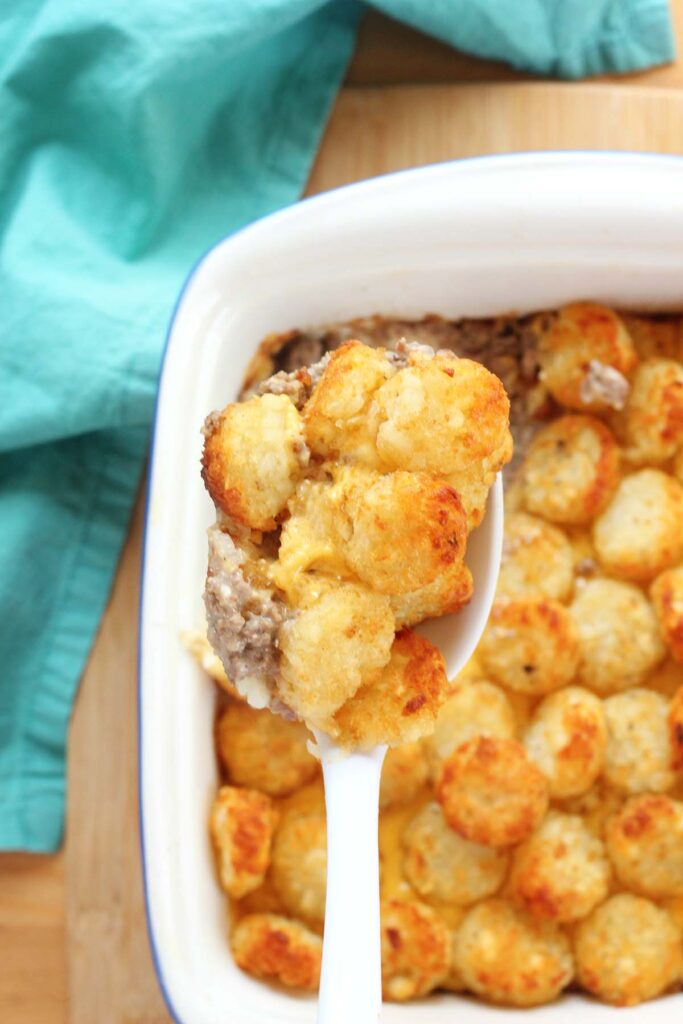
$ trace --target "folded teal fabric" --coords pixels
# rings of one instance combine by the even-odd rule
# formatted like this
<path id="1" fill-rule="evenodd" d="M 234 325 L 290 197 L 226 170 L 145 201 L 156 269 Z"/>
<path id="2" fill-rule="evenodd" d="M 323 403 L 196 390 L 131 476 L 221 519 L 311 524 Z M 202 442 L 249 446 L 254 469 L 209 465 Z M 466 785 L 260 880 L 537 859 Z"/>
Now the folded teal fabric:
<path id="1" fill-rule="evenodd" d="M 373 6 L 461 49 L 486 58 L 503 60 L 521 69 L 566 78 L 577 78 L 607 72 L 622 72 L 659 64 L 673 58 L 674 48 L 668 5 L 660 0 L 425 0 L 373 0 Z"/>
<path id="2" fill-rule="evenodd" d="M 44 851 L 58 846 L 63 828 L 65 736 L 74 692 L 105 604 L 144 460 L 165 331 L 176 294 L 194 261 L 221 237 L 256 217 L 296 200 L 303 186 L 328 112 L 350 56 L 363 5 L 352 0 L 107 0 L 18 0 L 4 11 L 0 27 L 0 216 L 3 232 L 0 342 L 0 847 Z M 665 0 L 376 0 L 376 7 L 476 54 L 507 60 L 519 67 L 568 77 L 663 63 L 674 53 Z"/>

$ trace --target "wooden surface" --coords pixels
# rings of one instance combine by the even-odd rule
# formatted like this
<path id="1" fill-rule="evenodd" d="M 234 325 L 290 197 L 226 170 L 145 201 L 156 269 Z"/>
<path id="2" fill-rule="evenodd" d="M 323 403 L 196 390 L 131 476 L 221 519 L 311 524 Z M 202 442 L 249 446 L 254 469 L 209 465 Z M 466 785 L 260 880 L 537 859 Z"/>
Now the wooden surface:
<path id="1" fill-rule="evenodd" d="M 68 824 L 65 849 L 54 857 L 0 854 L 0 1024 L 166 1024 L 169 1020 L 155 982 L 148 949 L 142 904 L 137 832 L 135 668 L 137 597 L 142 508 L 139 502 L 109 606 L 81 686 L 70 735 Z M 683 152 L 683 62 L 628 77 L 616 84 L 606 81 L 568 85 L 529 80 L 495 63 L 477 61 L 372 14 L 362 28 L 358 52 L 334 111 L 310 179 L 309 193 L 402 167 L 480 153 L 549 148 L 607 148 Z M 674 15 L 683 32 L 683 0 L 674 0 Z"/>
<path id="2" fill-rule="evenodd" d="M 67 1019 L 67 961 L 65 945 L 65 854 L 54 857 L 14 854 L 1 854 L 0 859 L 0 1021 L 4 1024 L 64 1024 Z"/>
<path id="3" fill-rule="evenodd" d="M 431 162 L 491 153 L 555 149 L 608 149 L 683 153 L 683 89 L 647 89 L 641 86 L 623 86 L 528 83 L 402 86 L 346 89 L 340 94 L 310 179 L 310 191 L 322 191 L 350 181 Z"/>

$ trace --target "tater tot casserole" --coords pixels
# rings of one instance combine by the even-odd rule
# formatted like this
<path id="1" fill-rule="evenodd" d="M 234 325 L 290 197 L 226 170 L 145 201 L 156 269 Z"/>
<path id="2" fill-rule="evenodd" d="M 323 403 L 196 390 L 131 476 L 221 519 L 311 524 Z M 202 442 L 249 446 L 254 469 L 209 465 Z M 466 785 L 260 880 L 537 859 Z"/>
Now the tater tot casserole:
<path id="1" fill-rule="evenodd" d="M 317 991 L 320 973 L 326 878 L 326 823 L 322 778 L 309 727 L 323 728 L 349 749 L 389 743 L 381 781 L 379 822 L 383 996 L 401 1003 L 444 991 L 507 1007 L 539 1007 L 577 989 L 613 1006 L 632 1006 L 682 988 L 683 980 L 683 317 L 621 314 L 592 302 L 518 318 L 401 321 L 375 317 L 267 338 L 252 361 L 240 401 L 209 417 L 205 427 L 204 480 L 218 512 L 209 534 L 208 631 L 187 634 L 187 646 L 216 685 L 215 747 L 221 781 L 208 821 L 217 877 L 229 907 L 229 943 L 236 965 L 256 979 L 297 991 Z M 496 599 L 477 651 L 459 677 L 447 681 L 440 653 L 410 627 L 463 606 L 472 594 L 464 556 L 469 532 L 480 524 L 492 480 L 507 462 L 504 551 Z"/>

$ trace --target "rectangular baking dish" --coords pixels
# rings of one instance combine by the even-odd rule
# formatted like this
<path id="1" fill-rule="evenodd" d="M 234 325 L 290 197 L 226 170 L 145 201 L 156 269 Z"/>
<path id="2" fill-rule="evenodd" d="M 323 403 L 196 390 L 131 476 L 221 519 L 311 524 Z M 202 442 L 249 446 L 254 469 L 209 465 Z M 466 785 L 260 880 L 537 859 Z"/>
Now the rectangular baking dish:
<path id="1" fill-rule="evenodd" d="M 140 626 L 140 796 L 145 886 L 150 935 L 161 986 L 174 1019 L 186 1024 L 278 1024 L 315 1021 L 315 1000 L 278 992 L 243 975 L 232 962 L 227 940 L 228 912 L 215 880 L 206 823 L 217 780 L 212 747 L 213 687 L 183 650 L 178 634 L 200 622 L 207 530 L 214 512 L 199 478 L 200 428 L 207 412 L 235 396 L 254 348 L 267 333 L 375 313 L 413 319 L 434 311 L 448 317 L 479 316 L 552 307 L 572 299 L 587 298 L 638 310 L 680 308 L 683 303 L 683 163 L 677 158 L 620 154 L 559 153 L 483 158 L 408 171 L 334 191 L 271 216 L 221 242 L 196 265 L 178 301 L 169 332 L 160 383 L 149 478 Z M 533 1014 L 540 1024 L 570 1024 L 578 1011 L 591 1024 L 637 1018 L 639 1024 L 662 1024 L 683 1014 L 683 994 L 627 1010 L 615 1010 L 572 995 Z M 384 1006 L 386 1024 L 441 1024 L 454 1019 L 466 1024 L 517 1014 L 451 996 L 437 996 L 418 1004 Z"/>

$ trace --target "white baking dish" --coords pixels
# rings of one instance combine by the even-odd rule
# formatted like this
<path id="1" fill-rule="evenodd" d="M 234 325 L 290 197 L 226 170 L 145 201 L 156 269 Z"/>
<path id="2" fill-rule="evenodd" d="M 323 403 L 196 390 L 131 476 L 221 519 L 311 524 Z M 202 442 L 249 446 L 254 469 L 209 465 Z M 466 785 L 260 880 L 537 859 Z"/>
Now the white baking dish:
<path id="1" fill-rule="evenodd" d="M 227 912 L 214 878 L 205 822 L 216 781 L 212 745 L 213 689 L 182 649 L 178 633 L 199 621 L 206 552 L 205 530 L 214 514 L 199 477 L 200 429 L 205 414 L 235 395 L 253 349 L 266 333 L 377 312 L 407 318 L 435 312 L 451 317 L 527 311 L 585 297 L 620 306 L 658 309 L 683 305 L 683 162 L 675 158 L 593 154 L 535 154 L 470 160 L 406 172 L 338 190 L 276 214 L 220 243 L 195 268 L 180 298 L 170 330 L 161 380 L 150 472 L 141 612 L 140 682 L 141 816 L 149 924 L 158 972 L 171 1012 L 183 1024 L 274 1024 L 315 1020 L 315 1001 L 273 991 L 241 974 L 232 963 L 227 941 Z M 534 1014 L 539 1021 L 569 1024 L 578 1011 L 590 1024 L 630 1019 L 661 1024 L 683 1013 L 683 994 L 619 1012 L 572 995 Z M 512 1013 L 446 995 L 408 1006 L 386 1005 L 386 1024 L 477 1022 Z"/>

